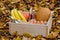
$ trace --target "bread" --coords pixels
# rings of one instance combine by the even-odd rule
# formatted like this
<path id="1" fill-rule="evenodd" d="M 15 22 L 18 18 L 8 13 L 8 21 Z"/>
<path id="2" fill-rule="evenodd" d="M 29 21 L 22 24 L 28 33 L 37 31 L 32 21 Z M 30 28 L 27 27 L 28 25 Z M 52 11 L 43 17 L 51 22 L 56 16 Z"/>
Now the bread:
<path id="1" fill-rule="evenodd" d="M 49 8 L 45 8 L 41 7 L 43 8 L 39 8 L 38 12 L 36 14 L 36 20 L 39 21 L 47 21 L 49 19 L 50 15 L 51 12 Z"/>

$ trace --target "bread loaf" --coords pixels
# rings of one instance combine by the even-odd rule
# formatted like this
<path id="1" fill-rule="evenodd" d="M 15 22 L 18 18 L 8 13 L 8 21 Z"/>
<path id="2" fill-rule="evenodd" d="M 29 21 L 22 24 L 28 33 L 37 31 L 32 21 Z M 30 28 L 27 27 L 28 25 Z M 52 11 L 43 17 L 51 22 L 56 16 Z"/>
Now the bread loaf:
<path id="1" fill-rule="evenodd" d="M 47 21 L 49 19 L 51 11 L 50 12 L 49 8 L 45 8 L 41 7 L 43 8 L 39 8 L 38 12 L 36 14 L 36 20 L 39 21 Z"/>

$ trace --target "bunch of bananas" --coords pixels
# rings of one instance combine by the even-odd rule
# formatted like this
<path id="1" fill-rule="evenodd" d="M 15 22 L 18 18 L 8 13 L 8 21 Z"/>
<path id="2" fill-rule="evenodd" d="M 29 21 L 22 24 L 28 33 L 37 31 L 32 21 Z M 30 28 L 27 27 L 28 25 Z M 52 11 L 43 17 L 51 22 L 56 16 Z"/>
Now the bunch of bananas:
<path id="1" fill-rule="evenodd" d="M 12 11 L 11 9 L 11 17 L 12 15 L 13 19 L 18 20 L 20 20 L 24 22 L 28 22 L 27 21 L 24 16 L 23 16 L 21 12 L 20 13 L 17 9 L 13 9 Z"/>

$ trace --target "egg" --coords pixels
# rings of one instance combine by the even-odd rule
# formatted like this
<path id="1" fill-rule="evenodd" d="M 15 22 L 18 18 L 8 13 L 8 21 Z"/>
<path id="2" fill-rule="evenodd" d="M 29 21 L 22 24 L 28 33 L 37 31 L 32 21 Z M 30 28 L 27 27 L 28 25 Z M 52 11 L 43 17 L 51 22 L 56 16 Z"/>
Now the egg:
<path id="1" fill-rule="evenodd" d="M 44 21 L 44 24 L 47 24 L 47 21 Z"/>
<path id="2" fill-rule="evenodd" d="M 36 24 L 40 24 L 39 20 L 38 22 L 37 20 Z"/>
<path id="3" fill-rule="evenodd" d="M 32 19 L 28 21 L 28 23 L 33 24 L 37 23 L 36 22 L 36 20 L 34 19 Z"/>
<path id="4" fill-rule="evenodd" d="M 41 24 L 44 24 L 44 21 L 40 21 Z"/>
<path id="5" fill-rule="evenodd" d="M 44 7 L 40 8 L 39 9 L 36 14 L 36 20 L 38 21 L 42 21 L 40 20 L 44 21 L 47 21 L 49 19 L 50 15 L 51 12 L 49 8 L 42 8 Z"/>
<path id="6" fill-rule="evenodd" d="M 31 19 L 33 20 L 33 24 L 36 24 L 36 20 L 35 19 Z"/>

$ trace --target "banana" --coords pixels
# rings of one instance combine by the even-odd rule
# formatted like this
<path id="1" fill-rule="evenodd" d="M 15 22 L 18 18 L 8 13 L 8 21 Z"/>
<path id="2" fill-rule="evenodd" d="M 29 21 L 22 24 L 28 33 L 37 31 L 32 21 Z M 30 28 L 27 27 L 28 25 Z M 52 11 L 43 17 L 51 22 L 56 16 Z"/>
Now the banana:
<path id="1" fill-rule="evenodd" d="M 18 20 L 22 20 L 21 19 L 19 16 L 17 9 L 13 9 L 11 12 L 11 16 L 12 15 L 14 19 Z"/>
<path id="2" fill-rule="evenodd" d="M 22 20 L 23 22 L 27 22 L 27 21 L 23 15 L 21 14 L 22 13 L 17 10 L 17 9 L 13 9 L 11 12 L 11 16 L 12 15 L 14 19 L 18 20 Z"/>
<path id="3" fill-rule="evenodd" d="M 20 17 L 17 9 L 13 9 L 14 11 L 15 17 L 16 15 L 17 20 L 21 20 L 21 18 Z"/>
<path id="4" fill-rule="evenodd" d="M 11 16 L 14 18 L 12 19 L 17 19 L 12 9 L 11 12 Z"/>
<path id="5" fill-rule="evenodd" d="M 23 15 L 21 14 L 22 13 L 18 11 L 19 15 L 21 18 L 23 22 L 27 22 L 27 21 Z"/>

